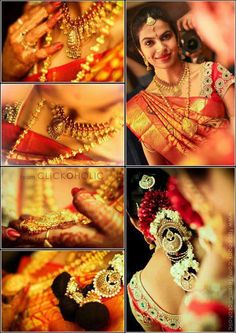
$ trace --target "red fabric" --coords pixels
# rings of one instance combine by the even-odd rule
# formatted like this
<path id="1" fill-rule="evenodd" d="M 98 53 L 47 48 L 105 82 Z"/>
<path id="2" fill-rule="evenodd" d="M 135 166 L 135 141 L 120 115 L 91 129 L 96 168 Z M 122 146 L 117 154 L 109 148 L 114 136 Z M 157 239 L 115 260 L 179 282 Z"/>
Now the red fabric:
<path id="1" fill-rule="evenodd" d="M 49 69 L 47 75 L 46 74 L 47 80 L 48 81 L 53 82 L 57 82 L 70 81 L 76 78 L 77 73 L 81 70 L 81 64 L 85 63 L 85 59 L 78 59 L 80 60 L 75 60 L 67 64 Z M 35 82 L 39 81 L 41 74 L 35 74 L 25 78 L 23 81 L 28 82 Z M 94 57 L 95 59 L 95 63 L 98 63 L 103 57 L 106 53 L 105 51 L 103 54 L 98 54 Z"/>
<path id="2" fill-rule="evenodd" d="M 32 131 L 29 131 L 25 137 L 21 142 L 17 148 L 17 152 L 27 154 L 35 155 L 43 160 L 57 156 L 60 154 L 70 153 L 71 149 L 51 139 L 39 134 Z M 7 151 L 11 150 L 23 129 L 18 126 L 4 122 L 2 124 L 2 146 L 3 150 L 7 150 Z M 82 160 L 92 160 L 84 154 L 79 154 L 73 159 Z M 25 159 L 27 160 L 22 161 L 23 164 L 31 164 L 34 162 L 29 159 L 31 158 Z M 20 164 L 21 161 L 14 161 L 16 162 Z"/>

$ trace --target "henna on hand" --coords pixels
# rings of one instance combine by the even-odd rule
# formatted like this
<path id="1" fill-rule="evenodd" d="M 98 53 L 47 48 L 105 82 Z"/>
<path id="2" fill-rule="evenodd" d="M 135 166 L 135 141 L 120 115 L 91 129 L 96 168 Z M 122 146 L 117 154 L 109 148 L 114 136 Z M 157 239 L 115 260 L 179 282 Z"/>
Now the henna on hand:
<path id="1" fill-rule="evenodd" d="M 109 241 L 115 244 L 122 244 L 123 226 L 123 218 L 122 214 L 118 213 L 114 208 L 103 203 L 97 200 L 89 193 L 84 191 L 80 191 L 74 195 L 73 203 L 77 210 L 93 221 L 96 227 L 103 232 L 103 233 Z"/>

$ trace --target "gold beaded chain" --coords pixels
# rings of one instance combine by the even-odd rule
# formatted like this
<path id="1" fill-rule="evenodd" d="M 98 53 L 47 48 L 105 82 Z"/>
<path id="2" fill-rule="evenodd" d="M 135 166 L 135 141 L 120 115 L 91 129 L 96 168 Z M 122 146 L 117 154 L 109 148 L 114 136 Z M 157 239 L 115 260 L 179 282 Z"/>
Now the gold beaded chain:
<path id="1" fill-rule="evenodd" d="M 45 104 L 46 100 L 45 99 L 41 99 L 39 103 L 38 103 L 36 107 L 33 111 L 31 116 L 27 123 L 25 128 L 21 134 L 20 134 L 13 147 L 7 155 L 6 160 L 6 164 L 8 164 L 9 159 L 13 156 L 15 151 L 29 131 L 38 119 L 40 113 Z"/>
<path id="2" fill-rule="evenodd" d="M 106 16 L 101 18 L 101 22 L 105 25 L 100 28 L 101 34 L 96 38 L 96 42 L 90 49 L 90 54 L 86 56 L 86 60 L 85 63 L 81 64 L 81 70 L 77 74 L 75 79 L 70 81 L 74 83 L 80 82 L 91 72 L 92 66 L 96 63 L 95 56 L 100 51 L 101 47 L 105 42 L 105 38 L 109 36 L 111 28 L 115 25 L 115 19 L 120 13 L 123 6 L 123 1 L 115 1 L 113 2 L 105 2 L 104 7 L 109 13 L 109 17 Z M 50 64 L 50 56 L 43 63 L 41 73 L 39 80 L 41 82 L 46 82 L 47 80 L 46 76 L 48 72 Z M 46 41 L 46 46 L 50 46 L 52 41 L 50 33 L 47 34 Z"/>
<path id="3" fill-rule="evenodd" d="M 197 123 L 196 123 L 190 119 L 189 120 L 190 104 L 190 88 L 191 90 L 190 84 L 191 86 L 190 77 L 190 71 L 189 66 L 190 65 L 186 64 L 187 74 L 188 83 L 187 100 L 186 106 L 184 110 L 184 116 L 182 120 L 182 128 L 185 133 L 189 136 L 192 137 L 197 131 Z M 175 112 L 172 107 L 168 100 L 164 95 L 158 82 L 156 79 L 156 77 L 154 77 L 154 81 L 159 91 L 161 97 L 166 105 L 171 111 L 174 117 Z"/>

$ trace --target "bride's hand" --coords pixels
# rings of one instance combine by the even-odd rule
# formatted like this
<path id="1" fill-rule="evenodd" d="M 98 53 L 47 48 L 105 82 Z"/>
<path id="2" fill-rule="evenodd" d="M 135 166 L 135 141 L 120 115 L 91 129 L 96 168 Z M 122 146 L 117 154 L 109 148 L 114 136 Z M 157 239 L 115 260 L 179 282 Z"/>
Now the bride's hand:
<path id="1" fill-rule="evenodd" d="M 53 3 L 48 3 L 44 5 L 34 6 L 18 19 L 14 24 L 9 27 L 7 38 L 3 50 L 3 81 L 16 81 L 24 77 L 27 73 L 35 64 L 53 54 L 57 52 L 63 47 L 63 43 L 55 43 L 50 46 L 42 47 L 40 44 L 40 39 L 53 29 L 62 16 L 62 11 L 58 8 L 61 6 L 61 2 L 57 2 Z"/>
<path id="2" fill-rule="evenodd" d="M 22 231 L 20 227 L 21 222 L 29 216 L 21 216 L 19 220 L 13 221 L 9 223 L 9 227 L 19 231 L 20 237 L 15 242 L 15 246 L 26 245 L 37 245 L 38 247 L 47 246 L 48 243 L 55 247 L 123 247 L 123 215 L 115 210 L 114 208 L 104 203 L 97 200 L 88 192 L 84 190 L 77 190 L 72 190 L 73 199 L 73 203 L 78 212 L 82 213 L 86 217 L 93 221 L 87 225 L 72 225 L 69 227 L 63 228 L 63 226 L 57 229 L 52 229 L 47 232 L 43 232 L 32 235 Z"/>

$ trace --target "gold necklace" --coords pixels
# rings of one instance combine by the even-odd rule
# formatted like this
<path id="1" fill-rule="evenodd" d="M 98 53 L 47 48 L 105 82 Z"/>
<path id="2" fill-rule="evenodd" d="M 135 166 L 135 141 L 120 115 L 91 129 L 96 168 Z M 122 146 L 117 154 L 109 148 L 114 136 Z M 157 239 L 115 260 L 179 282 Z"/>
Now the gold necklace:
<path id="1" fill-rule="evenodd" d="M 66 116 L 64 112 L 64 107 L 61 105 L 53 105 L 51 108 L 51 113 L 52 111 L 53 118 L 49 125 L 48 124 L 47 130 L 48 134 L 55 140 L 63 136 L 69 136 L 75 139 L 80 142 L 84 145 L 90 142 L 94 142 L 99 143 L 103 141 L 106 136 L 114 135 L 115 128 L 112 125 L 114 118 L 111 118 L 109 122 L 97 123 L 79 123 L 74 121 L 70 116 Z"/>
<path id="2" fill-rule="evenodd" d="M 100 32 L 98 36 L 94 45 L 90 47 L 90 53 L 86 56 L 85 61 L 81 66 L 81 70 L 77 74 L 75 79 L 70 81 L 74 83 L 77 82 L 86 81 L 86 78 L 90 73 L 93 66 L 99 62 L 95 59 L 95 55 L 99 53 L 101 46 L 105 43 L 105 39 L 109 37 L 111 28 L 114 26 L 116 17 L 120 14 L 121 10 L 123 7 L 123 1 L 115 1 L 111 2 L 104 2 L 104 9 L 109 12 L 109 16 L 102 17 L 101 20 L 103 23 L 100 28 Z M 49 68 L 51 64 L 51 57 L 47 57 L 45 61 L 43 61 L 42 70 L 41 68 L 39 80 L 41 82 L 47 82 L 47 75 Z M 52 45 L 52 38 L 51 33 L 48 33 L 45 40 L 45 47 Z M 87 81 L 90 81 L 89 78 Z"/>
<path id="3" fill-rule="evenodd" d="M 165 90 L 175 96 L 180 96 L 182 93 L 181 87 L 183 84 L 186 78 L 188 73 L 188 69 L 186 63 L 184 63 L 184 66 L 183 73 L 179 80 L 176 84 L 170 84 L 167 82 L 163 80 L 161 80 L 156 74 L 154 80 L 157 85 L 163 90 Z"/>
<path id="4" fill-rule="evenodd" d="M 47 161 L 39 162 L 35 164 L 44 166 L 47 165 L 62 164 L 66 159 L 73 158 L 78 154 L 82 154 L 91 150 L 97 145 L 99 145 L 108 141 L 123 127 L 123 121 L 122 116 L 118 116 L 111 119 L 110 124 L 111 124 L 110 128 L 107 133 L 103 133 L 101 136 L 101 130 L 98 130 L 96 135 L 94 134 L 96 138 L 95 142 L 90 141 L 86 143 L 82 143 L 80 147 L 76 150 L 72 149 L 70 153 L 61 154 L 58 156 L 51 159 L 47 159 Z M 45 99 L 41 99 L 36 108 L 32 113 L 32 114 L 26 125 L 26 126 L 22 133 L 20 134 L 13 147 L 7 155 L 6 160 L 6 164 L 8 164 L 10 159 L 13 157 L 16 150 L 27 134 L 28 132 L 36 122 L 42 109 L 45 105 L 46 101 Z M 83 133 L 85 134 L 91 139 L 90 135 L 88 135 L 88 130 Z M 55 125 L 54 129 L 58 129 L 56 125 Z M 80 136 L 78 133 L 78 137 Z M 103 131 L 106 132 L 106 130 Z"/>
<path id="5" fill-rule="evenodd" d="M 187 72 L 188 86 L 187 103 L 184 111 L 184 115 L 182 119 L 182 128 L 185 133 L 190 137 L 194 136 L 197 131 L 198 127 L 196 122 L 190 119 L 189 120 L 190 104 L 190 72 L 188 64 L 186 64 Z M 166 105 L 171 111 L 174 116 L 175 112 L 170 104 L 167 99 L 162 92 L 162 91 L 156 79 L 157 78 L 154 78 L 154 82 L 155 82 L 161 96 Z"/>
<path id="6" fill-rule="evenodd" d="M 63 4 L 62 9 L 64 16 L 60 28 L 67 37 L 67 44 L 68 48 L 66 51 L 66 53 L 69 58 L 76 59 L 81 57 L 81 44 L 86 41 L 90 39 L 93 35 L 97 33 L 103 23 L 102 18 L 106 17 L 110 12 L 103 1 L 94 2 L 90 7 L 83 15 L 78 17 L 74 19 L 71 18 L 68 5 L 65 1 Z"/>

